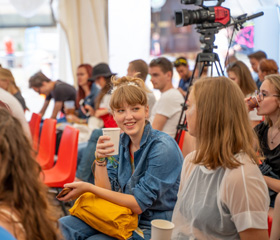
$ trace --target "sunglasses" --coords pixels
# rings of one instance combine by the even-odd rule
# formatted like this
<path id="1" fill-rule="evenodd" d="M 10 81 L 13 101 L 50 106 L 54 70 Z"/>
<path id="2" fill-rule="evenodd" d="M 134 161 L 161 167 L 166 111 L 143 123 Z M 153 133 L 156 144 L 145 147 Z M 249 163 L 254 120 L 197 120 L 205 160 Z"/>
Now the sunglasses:
<path id="1" fill-rule="evenodd" d="M 174 66 L 177 67 L 181 65 L 187 66 L 188 64 L 186 59 L 181 58 L 177 59 L 174 63 Z"/>

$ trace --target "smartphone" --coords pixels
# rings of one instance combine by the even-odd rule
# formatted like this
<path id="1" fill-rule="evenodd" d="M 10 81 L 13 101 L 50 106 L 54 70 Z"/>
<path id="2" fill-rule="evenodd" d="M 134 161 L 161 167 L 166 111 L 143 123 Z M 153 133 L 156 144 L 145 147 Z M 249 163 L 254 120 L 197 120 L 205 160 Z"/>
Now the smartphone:
<path id="1" fill-rule="evenodd" d="M 61 192 L 56 196 L 56 198 L 60 198 L 66 196 L 72 189 L 73 188 L 65 187 L 67 188 L 63 188 Z"/>

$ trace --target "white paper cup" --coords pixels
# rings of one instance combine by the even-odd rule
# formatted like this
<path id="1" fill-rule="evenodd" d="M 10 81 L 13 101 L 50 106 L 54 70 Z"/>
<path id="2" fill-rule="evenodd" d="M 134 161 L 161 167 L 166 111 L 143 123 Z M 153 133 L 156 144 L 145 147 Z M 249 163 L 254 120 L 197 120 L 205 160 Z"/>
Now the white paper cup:
<path id="1" fill-rule="evenodd" d="M 118 155 L 119 146 L 120 132 L 120 128 L 102 128 L 103 134 L 103 136 L 110 136 L 111 138 L 111 139 L 107 141 L 112 142 L 114 143 L 113 149 L 114 147 L 114 152 L 113 152 L 107 155 Z"/>
<path id="2" fill-rule="evenodd" d="M 68 109 L 72 109 L 75 108 L 75 101 L 71 100 L 72 101 L 64 101 L 64 107 Z"/>
<path id="3" fill-rule="evenodd" d="M 151 221 L 152 228 L 151 229 L 151 240 L 170 240 L 171 238 L 172 232 L 175 225 L 171 222 L 166 220 L 158 219 L 156 219 Z"/>

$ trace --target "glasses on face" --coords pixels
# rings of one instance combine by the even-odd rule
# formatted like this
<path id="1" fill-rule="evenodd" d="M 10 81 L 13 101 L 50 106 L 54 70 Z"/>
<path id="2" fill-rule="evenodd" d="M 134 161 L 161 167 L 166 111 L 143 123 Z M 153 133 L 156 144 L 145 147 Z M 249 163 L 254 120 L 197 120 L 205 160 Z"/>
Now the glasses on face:
<path id="1" fill-rule="evenodd" d="M 265 97 L 280 97 L 279 95 L 273 94 L 271 95 L 267 93 L 261 92 L 258 90 L 256 90 L 255 93 L 256 97 L 257 95 L 261 101 L 263 101 Z"/>

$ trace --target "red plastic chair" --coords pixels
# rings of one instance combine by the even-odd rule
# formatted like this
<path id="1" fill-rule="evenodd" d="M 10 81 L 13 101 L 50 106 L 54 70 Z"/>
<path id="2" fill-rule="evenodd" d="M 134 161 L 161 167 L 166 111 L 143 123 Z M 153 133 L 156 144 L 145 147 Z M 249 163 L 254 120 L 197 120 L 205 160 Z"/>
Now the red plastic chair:
<path id="1" fill-rule="evenodd" d="M 183 150 L 183 147 L 185 135 L 185 131 L 183 129 L 182 131 L 178 145 L 181 151 Z"/>
<path id="2" fill-rule="evenodd" d="M 57 188 L 63 188 L 65 183 L 73 182 L 75 178 L 76 169 L 77 163 L 77 158 L 78 140 L 79 130 L 76 129 L 70 126 L 66 126 L 63 132 L 61 139 L 59 148 L 57 161 L 54 167 L 50 169 L 43 170 L 43 180 L 46 185 L 50 187 Z"/>
<path id="3" fill-rule="evenodd" d="M 53 167 L 54 163 L 55 147 L 56 139 L 56 125 L 57 121 L 54 119 L 46 119 L 44 121 L 41 133 L 38 154 L 36 158 L 43 170 L 48 169 L 49 169 Z"/>
<path id="4" fill-rule="evenodd" d="M 75 177 L 77 162 L 78 140 L 79 130 L 76 129 L 70 126 L 66 126 L 64 130 L 62 135 L 58 152 L 58 158 L 56 163 L 54 167 L 50 169 L 44 170 L 43 171 L 42 175 L 44 183 L 49 187 L 56 188 L 58 195 L 59 188 L 63 188 L 65 183 L 69 183 L 74 181 Z M 64 202 L 59 201 L 60 204 L 65 215 L 69 214 L 68 213 L 64 206 Z"/>
<path id="5" fill-rule="evenodd" d="M 270 237 L 272 225 L 273 218 L 269 216 L 268 217 L 268 231 L 269 237 Z"/>
<path id="6" fill-rule="evenodd" d="M 29 126 L 33 142 L 33 150 L 37 151 L 38 150 L 39 134 L 40 129 L 41 115 L 36 113 L 33 113 L 31 119 L 29 123 Z"/>

